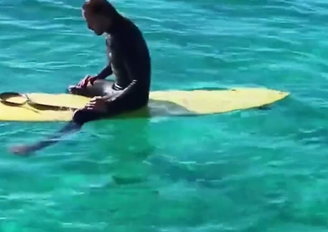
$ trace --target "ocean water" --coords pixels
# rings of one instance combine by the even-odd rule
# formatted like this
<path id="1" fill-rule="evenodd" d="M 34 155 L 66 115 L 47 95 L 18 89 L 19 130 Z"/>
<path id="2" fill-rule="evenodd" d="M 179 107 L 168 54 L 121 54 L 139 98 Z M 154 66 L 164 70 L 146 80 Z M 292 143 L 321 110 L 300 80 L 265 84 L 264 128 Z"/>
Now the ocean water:
<path id="1" fill-rule="evenodd" d="M 148 41 L 153 63 L 152 90 L 229 87 L 264 87 L 290 92 L 291 96 L 266 110 L 251 110 L 193 118 L 166 118 L 159 120 L 131 120 L 94 122 L 85 126 L 82 131 L 28 158 L 18 157 L 8 152 L 8 145 L 34 142 L 61 128 L 64 123 L 0 123 L 0 232 L 7 232 L 67 232 L 71 231 L 154 232 L 265 232 L 326 231 L 328 226 L 328 198 L 326 193 L 328 185 L 328 126 L 327 91 L 328 69 L 328 2 L 321 0 L 224 0 L 220 1 L 180 0 L 115 0 L 114 4 L 120 12 L 129 17 L 139 26 Z M 77 83 L 84 75 L 98 73 L 105 65 L 104 40 L 89 32 L 81 16 L 81 1 L 19 0 L 1 0 L 0 5 L 0 91 L 41 92 L 57 93 L 65 91 L 66 86 Z"/>

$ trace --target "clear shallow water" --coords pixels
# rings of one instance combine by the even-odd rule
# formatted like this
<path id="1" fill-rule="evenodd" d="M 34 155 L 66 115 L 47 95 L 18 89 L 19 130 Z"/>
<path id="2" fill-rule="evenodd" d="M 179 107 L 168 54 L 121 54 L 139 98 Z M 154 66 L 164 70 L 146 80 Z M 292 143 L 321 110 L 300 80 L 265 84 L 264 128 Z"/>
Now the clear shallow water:
<path id="1" fill-rule="evenodd" d="M 0 231 L 103 231 L 186 231 L 245 232 L 326 231 L 328 218 L 326 189 L 328 184 L 327 161 L 328 128 L 327 117 L 327 33 L 328 4 L 324 1 L 211 1 L 148 0 L 144 1 L 114 1 L 119 10 L 132 18 L 143 31 L 150 46 L 153 62 L 153 90 L 175 88 L 183 89 L 210 87 L 261 86 L 291 92 L 290 97 L 266 111 L 254 110 L 197 118 L 181 118 L 143 121 L 139 120 L 89 123 L 80 133 L 69 137 L 61 143 L 26 159 L 8 154 L 7 147 L 12 144 L 33 142 L 62 127 L 62 123 L 2 123 L 0 133 L 1 146 L 0 175 Z M 0 1 L 0 49 L 1 91 L 63 92 L 68 84 L 74 84 L 85 75 L 97 73 L 105 63 L 103 38 L 97 37 L 87 30 L 81 17 L 80 3 L 73 1 L 21 1 Z"/>

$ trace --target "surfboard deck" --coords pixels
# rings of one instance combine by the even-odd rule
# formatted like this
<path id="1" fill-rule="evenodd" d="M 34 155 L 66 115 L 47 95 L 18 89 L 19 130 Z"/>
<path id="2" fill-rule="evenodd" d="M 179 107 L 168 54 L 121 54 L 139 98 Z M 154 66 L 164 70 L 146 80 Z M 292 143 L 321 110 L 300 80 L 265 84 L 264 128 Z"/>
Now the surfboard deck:
<path id="1" fill-rule="evenodd" d="M 243 110 L 265 106 L 283 99 L 289 95 L 289 93 L 263 88 L 236 88 L 225 90 L 202 90 L 182 91 L 178 90 L 158 91 L 154 91 L 150 93 L 150 102 L 146 108 L 132 112 L 119 115 L 114 118 L 124 118 L 147 117 L 147 118 L 165 116 L 194 115 L 203 115 L 223 113 L 238 110 Z M 0 103 L 0 121 L 20 121 L 31 122 L 62 121 L 70 121 L 74 113 L 74 110 L 53 111 L 55 110 L 43 110 L 37 109 L 27 104 L 20 106 L 10 106 Z M 76 108 L 83 108 L 91 98 L 69 94 L 30 93 L 26 94 L 35 102 L 44 104 Z M 19 102 L 21 99 L 17 99 Z"/>

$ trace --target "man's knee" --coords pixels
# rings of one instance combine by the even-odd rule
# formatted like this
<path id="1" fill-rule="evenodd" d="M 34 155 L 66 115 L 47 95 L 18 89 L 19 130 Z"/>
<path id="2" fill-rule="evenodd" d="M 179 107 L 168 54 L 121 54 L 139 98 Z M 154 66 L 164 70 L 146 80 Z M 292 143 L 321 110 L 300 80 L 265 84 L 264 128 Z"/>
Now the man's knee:
<path id="1" fill-rule="evenodd" d="M 77 111 L 76 111 L 73 116 L 73 118 L 72 120 L 77 124 L 82 126 L 84 124 L 88 122 L 104 118 L 106 116 L 103 114 L 93 110 L 82 109 Z"/>

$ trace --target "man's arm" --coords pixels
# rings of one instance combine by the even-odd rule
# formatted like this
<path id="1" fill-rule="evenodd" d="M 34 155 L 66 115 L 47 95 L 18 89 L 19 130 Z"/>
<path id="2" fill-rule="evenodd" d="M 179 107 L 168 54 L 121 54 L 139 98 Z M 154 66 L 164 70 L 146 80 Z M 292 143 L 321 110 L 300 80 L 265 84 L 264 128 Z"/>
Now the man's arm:
<path id="1" fill-rule="evenodd" d="M 111 62 L 109 56 L 108 58 L 108 63 L 106 67 L 95 77 L 98 79 L 104 79 L 109 76 L 113 74 L 113 71 L 111 67 Z M 110 53 L 109 44 L 108 40 L 106 38 L 105 41 L 106 51 L 107 55 Z"/>
<path id="2" fill-rule="evenodd" d="M 110 99 L 110 102 L 115 101 L 120 101 L 135 94 L 136 92 L 141 93 L 144 91 L 149 91 L 147 83 L 149 82 L 148 78 L 149 72 L 148 68 L 150 67 L 150 58 L 148 57 L 140 57 L 138 53 L 138 49 L 132 49 L 125 45 L 121 43 L 120 46 L 120 54 L 123 62 L 131 79 L 131 83 L 117 96 L 113 99 Z M 148 58 L 149 60 L 144 60 Z M 145 89 L 143 89 L 145 85 Z"/>
<path id="3" fill-rule="evenodd" d="M 110 61 L 109 64 L 95 77 L 98 79 L 104 79 L 109 76 L 112 75 L 113 72 L 111 66 Z"/>

